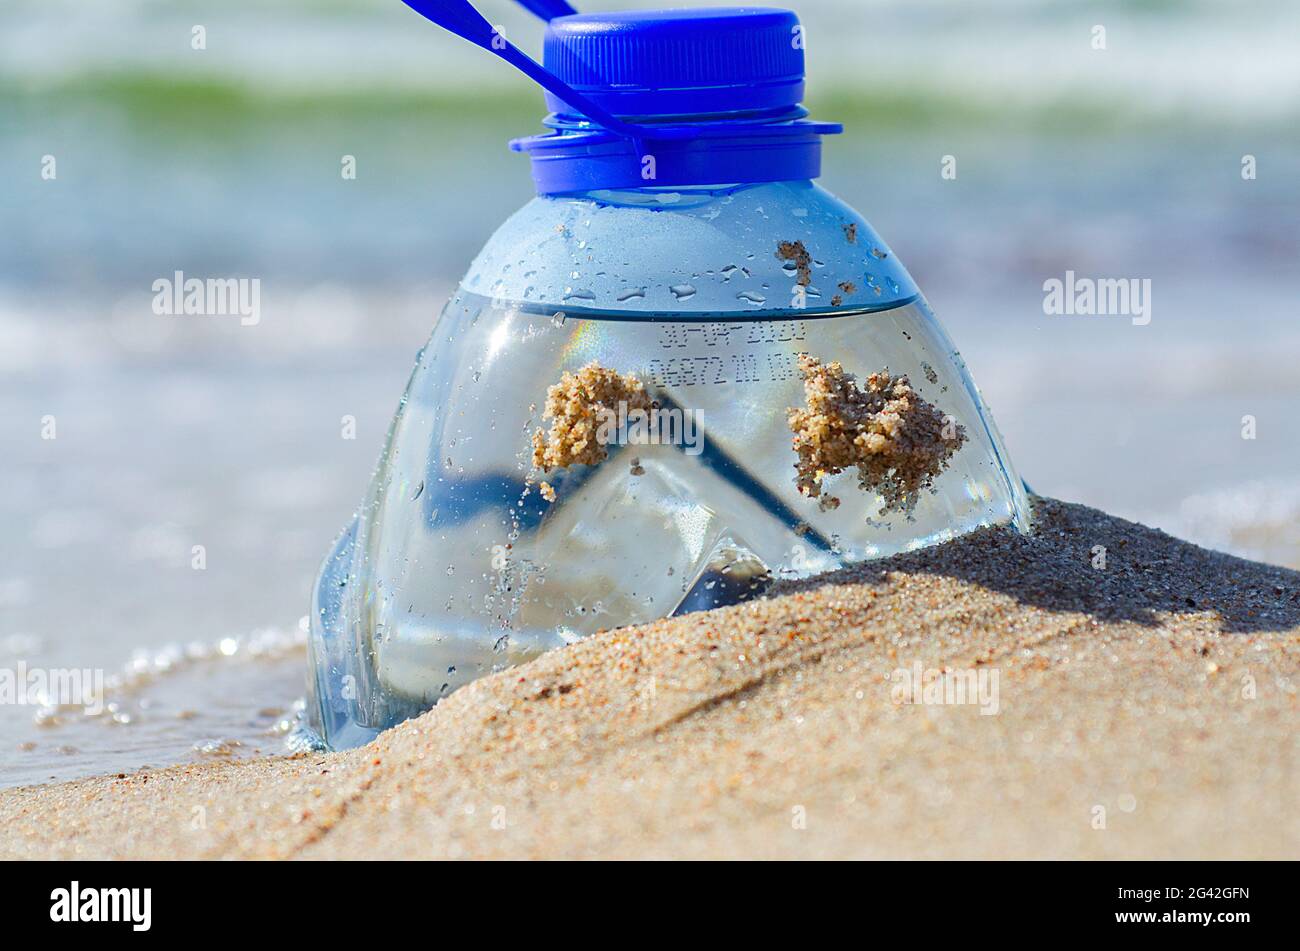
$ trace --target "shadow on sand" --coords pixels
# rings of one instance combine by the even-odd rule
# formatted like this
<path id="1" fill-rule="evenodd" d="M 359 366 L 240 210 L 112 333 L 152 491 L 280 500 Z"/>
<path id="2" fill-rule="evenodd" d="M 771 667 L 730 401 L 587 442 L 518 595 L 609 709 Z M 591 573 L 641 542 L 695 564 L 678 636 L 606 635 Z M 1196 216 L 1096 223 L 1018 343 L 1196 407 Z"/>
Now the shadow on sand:
<path id="1" fill-rule="evenodd" d="M 1217 612 L 1227 633 L 1277 632 L 1300 627 L 1300 572 L 1254 562 L 1199 547 L 1156 530 L 1082 506 L 1039 497 L 1034 499 L 1034 533 L 1026 537 L 1004 529 L 983 530 L 942 546 L 864 564 L 815 578 L 779 584 L 768 593 L 778 595 L 810 590 L 830 584 L 881 584 L 883 573 L 931 574 L 955 578 L 1011 597 L 1021 603 L 1053 611 L 1086 613 L 1100 619 L 1156 626 L 1161 616 Z"/>

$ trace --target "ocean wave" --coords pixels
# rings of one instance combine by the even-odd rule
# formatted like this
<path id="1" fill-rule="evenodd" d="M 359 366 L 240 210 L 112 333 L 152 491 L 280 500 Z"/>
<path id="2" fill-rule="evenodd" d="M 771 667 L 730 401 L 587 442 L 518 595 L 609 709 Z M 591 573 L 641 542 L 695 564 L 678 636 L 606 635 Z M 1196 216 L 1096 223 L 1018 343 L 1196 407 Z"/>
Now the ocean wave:
<path id="1" fill-rule="evenodd" d="M 1300 7 L 1282 0 L 1251 3 L 1250 15 L 1208 3 L 1102 4 L 1083 12 L 1046 0 L 1013 0 L 975 6 L 945 0 L 864 6 L 857 0 L 820 0 L 801 5 L 810 40 L 811 99 L 830 113 L 889 115 L 901 121 L 932 121 L 936 114 L 987 121 L 991 116 L 1059 124 L 1072 116 L 1167 117 L 1199 122 L 1282 122 L 1300 115 L 1300 57 L 1295 57 L 1293 37 L 1300 33 Z M 536 107 L 539 97 L 531 85 L 492 57 L 438 33 L 395 0 L 291 1 L 273 6 L 238 0 L 215 10 L 147 0 L 98 0 L 93 9 L 65 0 L 11 0 L 0 14 L 0 80 L 9 98 L 97 98 L 132 106 L 179 98 L 188 107 L 276 108 L 311 99 L 464 111 L 465 95 L 472 91 L 476 105 L 503 101 Z M 528 50 L 538 46 L 539 26 L 513 5 L 496 4 L 487 12 Z M 196 22 L 206 28 L 207 49 L 192 50 L 189 37 Z M 1092 28 L 1106 27 L 1107 49 L 1092 49 Z"/>

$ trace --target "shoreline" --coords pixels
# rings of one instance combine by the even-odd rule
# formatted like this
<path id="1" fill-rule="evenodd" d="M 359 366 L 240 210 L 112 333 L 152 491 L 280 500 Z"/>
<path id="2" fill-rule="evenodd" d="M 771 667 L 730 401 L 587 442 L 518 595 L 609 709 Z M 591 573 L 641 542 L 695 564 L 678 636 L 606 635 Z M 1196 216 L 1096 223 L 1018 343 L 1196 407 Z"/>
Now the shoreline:
<path id="1" fill-rule="evenodd" d="M 1213 552 L 1081 506 L 1036 498 L 1033 536 L 991 529 L 933 548 L 778 587 L 763 601 L 601 634 L 474 683 L 360 750 L 193 765 L 0 791 L 0 855 L 9 858 L 779 858 L 1291 858 L 1300 852 L 1300 835 L 1290 815 L 1300 789 L 1295 721 L 1300 670 L 1300 573 Z M 964 678 L 974 694 L 955 704 L 950 684 Z M 914 673 L 951 689 L 927 694 Z"/>

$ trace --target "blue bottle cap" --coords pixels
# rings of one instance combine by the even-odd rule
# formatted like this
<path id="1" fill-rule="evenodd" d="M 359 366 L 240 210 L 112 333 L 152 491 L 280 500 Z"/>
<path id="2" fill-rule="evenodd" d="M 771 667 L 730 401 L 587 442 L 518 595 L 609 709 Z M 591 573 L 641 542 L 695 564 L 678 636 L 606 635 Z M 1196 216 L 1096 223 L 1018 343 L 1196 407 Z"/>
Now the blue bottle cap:
<path id="1" fill-rule="evenodd" d="M 544 42 L 544 66 L 572 87 L 616 116 L 641 118 L 763 111 L 796 107 L 803 99 L 805 75 L 804 38 L 799 20 L 792 11 L 771 8 L 745 7 L 586 14 L 560 17 L 549 21 Z M 581 114 L 548 91 L 547 106 L 560 115 L 575 116 Z"/>
<path id="2" fill-rule="evenodd" d="M 724 185 L 812 179 L 821 173 L 821 136 L 842 132 L 838 124 L 809 122 L 800 102 L 804 91 L 804 33 L 795 14 L 787 10 L 753 7 L 556 15 L 572 9 L 566 0 L 520 0 L 548 21 L 544 65 L 533 60 L 490 25 L 468 0 L 403 0 L 424 17 L 507 61 L 543 88 L 553 113 L 547 120 L 552 132 L 511 142 L 513 149 L 530 154 L 538 193 L 548 195 L 607 189 Z"/>
<path id="3" fill-rule="evenodd" d="M 776 8 L 741 7 L 583 14 L 558 17 L 549 21 L 544 46 L 544 70 L 559 81 L 545 91 L 553 133 L 515 141 L 511 146 L 532 156 L 534 179 L 540 194 L 560 194 L 602 189 L 719 185 L 812 179 L 821 173 L 821 136 L 842 132 L 840 125 L 808 121 L 801 102 L 805 91 L 805 35 L 795 12 Z M 566 86 L 591 106 L 635 130 L 614 132 L 562 98 Z"/>

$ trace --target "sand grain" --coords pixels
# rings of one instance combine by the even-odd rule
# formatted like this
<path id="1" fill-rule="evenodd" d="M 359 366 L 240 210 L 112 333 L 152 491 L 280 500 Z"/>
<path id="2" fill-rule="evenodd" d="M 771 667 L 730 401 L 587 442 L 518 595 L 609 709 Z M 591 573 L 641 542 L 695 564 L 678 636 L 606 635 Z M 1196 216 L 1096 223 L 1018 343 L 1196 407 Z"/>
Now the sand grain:
<path id="1" fill-rule="evenodd" d="M 1300 681 L 1300 574 L 1220 555 L 1082 507 L 1038 500 L 1034 537 L 989 530 L 951 544 L 783 587 L 778 597 L 598 636 L 463 688 L 426 715 L 353 752 L 192 767 L 0 792 L 0 854 L 9 857 L 924 857 L 1286 857 L 1298 854 L 1296 688 Z M 896 705 L 888 677 L 916 662 L 933 669 L 999 671 L 1000 710 L 983 717 L 977 707 Z M 1107 548 L 1107 568 L 1094 569 L 1092 549 Z"/>

